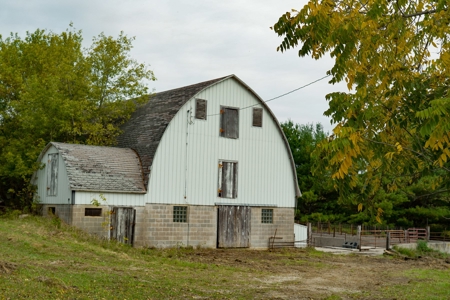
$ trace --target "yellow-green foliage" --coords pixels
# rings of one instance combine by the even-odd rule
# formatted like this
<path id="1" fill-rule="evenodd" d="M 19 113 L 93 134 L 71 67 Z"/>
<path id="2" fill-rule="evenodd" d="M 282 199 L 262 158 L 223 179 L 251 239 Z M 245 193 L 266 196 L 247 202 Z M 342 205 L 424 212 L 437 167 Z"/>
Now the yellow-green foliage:
<path id="1" fill-rule="evenodd" d="M 316 60 L 329 53 L 334 60 L 334 65 L 328 72 L 331 76 L 331 83 L 345 81 L 349 91 L 345 93 L 338 92 L 327 95 L 329 109 L 324 113 L 336 123 L 332 136 L 320 144 L 313 155 L 319 157 L 316 172 L 329 171 L 343 198 L 354 188 L 361 188 L 359 203 L 365 206 L 378 206 L 372 201 L 378 190 L 397 191 L 422 175 L 433 175 L 435 180 L 431 188 L 441 193 L 448 191 L 450 168 L 450 97 L 448 88 L 450 75 L 450 17 L 448 0 L 425 0 L 397 1 L 379 0 L 353 1 L 311 0 L 300 10 L 293 10 L 282 15 L 272 29 L 284 39 L 278 49 L 284 51 L 299 46 L 299 56 L 310 56 Z M 376 210 L 378 219 L 383 211 Z"/>
<path id="2" fill-rule="evenodd" d="M 145 64 L 138 63 L 129 56 L 134 38 L 128 37 L 122 32 L 115 38 L 101 34 L 93 40 L 91 47 L 82 49 L 82 34 L 71 27 L 65 31 L 58 33 L 39 29 L 34 32 L 27 32 L 24 38 L 13 34 L 8 37 L 0 37 L 0 200 L 6 200 L 8 206 L 22 207 L 30 204 L 33 190 L 27 186 L 31 175 L 39 166 L 36 162 L 38 155 L 45 145 L 51 141 L 101 145 L 110 145 L 115 143 L 116 136 L 120 133 L 119 126 L 129 118 L 137 103 L 142 103 L 140 96 L 147 94 L 147 82 L 156 78 Z M 137 101 L 125 101 L 133 97 Z M 22 204 L 19 199 L 26 199 Z"/>

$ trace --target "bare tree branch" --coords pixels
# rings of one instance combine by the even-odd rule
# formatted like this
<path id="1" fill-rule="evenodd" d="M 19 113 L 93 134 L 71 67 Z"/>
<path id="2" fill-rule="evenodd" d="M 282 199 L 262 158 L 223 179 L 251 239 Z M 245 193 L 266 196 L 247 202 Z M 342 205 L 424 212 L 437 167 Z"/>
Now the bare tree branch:
<path id="1" fill-rule="evenodd" d="M 406 15 L 402 13 L 402 17 L 405 18 L 409 18 L 423 15 L 436 13 L 437 11 L 438 10 L 434 9 L 432 10 L 431 10 L 419 12 L 414 13 L 410 14 L 406 14 Z M 446 11 L 445 9 L 444 11 Z"/>

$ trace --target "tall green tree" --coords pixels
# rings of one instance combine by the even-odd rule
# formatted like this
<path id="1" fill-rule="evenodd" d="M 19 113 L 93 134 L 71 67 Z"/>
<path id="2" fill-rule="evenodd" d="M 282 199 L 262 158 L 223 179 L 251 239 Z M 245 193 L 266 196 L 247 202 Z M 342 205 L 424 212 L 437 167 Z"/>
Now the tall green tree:
<path id="1" fill-rule="evenodd" d="M 325 172 L 312 174 L 315 157 L 311 156 L 318 144 L 327 138 L 328 134 L 324 132 L 323 126 L 319 123 L 315 125 L 311 124 L 295 124 L 290 120 L 280 124 L 288 141 L 294 159 L 297 175 L 298 183 L 303 195 L 297 200 L 297 211 L 296 218 L 301 221 L 341 221 L 345 215 L 343 206 L 339 206 L 336 200 L 338 196 L 334 189 L 330 174 L 326 174 Z"/>
<path id="2" fill-rule="evenodd" d="M 44 145 L 51 141 L 103 145 L 112 145 L 120 131 L 119 126 L 129 118 L 136 105 L 144 100 L 140 97 L 148 93 L 147 82 L 155 79 L 153 72 L 145 65 L 134 60 L 129 55 L 134 38 L 128 37 L 122 32 L 115 38 L 101 34 L 93 39 L 92 46 L 87 49 L 82 48 L 82 33 L 71 28 L 59 34 L 43 30 L 29 31 L 23 39 L 15 33 L 6 38 L 0 37 L 0 198 L 1 204 L 16 207 L 22 207 L 30 203 L 32 191 L 28 181 L 38 166 L 36 160 Z M 125 101 L 131 98 L 138 101 Z"/>
<path id="3" fill-rule="evenodd" d="M 325 112 L 336 124 L 331 138 L 318 145 L 315 155 L 321 159 L 317 160 L 316 171 L 326 170 L 330 171 L 342 198 L 348 198 L 355 188 L 359 189 L 358 201 L 361 209 L 365 207 L 376 208 L 378 220 L 383 212 L 378 197 L 380 189 L 389 194 L 425 177 L 432 181 L 427 186 L 438 193 L 448 193 L 450 186 L 450 100 L 449 89 L 450 67 L 450 0 L 413 0 L 409 1 L 367 0 L 363 1 L 341 0 L 312 0 L 300 10 L 283 14 L 273 28 L 284 39 L 278 49 L 282 51 L 299 47 L 299 56 L 310 56 L 317 60 L 329 53 L 334 60 L 334 65 L 328 72 L 331 77 L 330 83 L 345 81 L 349 89 L 347 93 L 337 92 L 327 95 L 329 109 Z"/>
<path id="4" fill-rule="evenodd" d="M 319 144 L 328 138 L 328 134 L 324 132 L 321 124 L 311 125 L 294 124 L 291 120 L 280 124 L 288 141 L 294 160 L 297 173 L 298 182 L 303 195 L 297 200 L 297 210 L 296 219 L 305 222 L 330 222 L 335 223 L 340 222 L 369 225 L 375 225 L 379 223 L 376 218 L 377 208 L 370 207 L 361 212 L 357 210 L 363 185 L 356 186 L 345 198 L 340 198 L 334 187 L 330 172 L 317 172 L 313 173 L 318 157 L 313 154 Z M 379 189 L 373 198 L 379 208 L 383 210 L 382 224 L 397 227 L 420 227 L 431 226 L 434 231 L 447 229 L 448 223 L 446 216 L 450 215 L 450 193 L 444 193 L 440 190 L 433 190 L 432 186 L 436 179 L 431 176 L 422 176 L 415 180 L 401 183 L 396 191 L 387 191 L 386 187 Z M 390 185 L 390 178 L 384 178 L 381 185 Z M 358 176 L 365 176 L 361 172 Z"/>

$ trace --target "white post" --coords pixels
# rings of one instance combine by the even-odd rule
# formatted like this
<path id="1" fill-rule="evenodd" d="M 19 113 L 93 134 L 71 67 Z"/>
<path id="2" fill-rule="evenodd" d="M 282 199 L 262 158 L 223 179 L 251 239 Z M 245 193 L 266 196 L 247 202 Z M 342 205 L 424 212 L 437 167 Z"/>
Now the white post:
<path id="1" fill-rule="evenodd" d="M 361 252 L 361 240 L 362 242 L 361 235 L 361 225 L 358 225 L 357 230 L 357 239 L 359 244 L 358 247 Z"/>

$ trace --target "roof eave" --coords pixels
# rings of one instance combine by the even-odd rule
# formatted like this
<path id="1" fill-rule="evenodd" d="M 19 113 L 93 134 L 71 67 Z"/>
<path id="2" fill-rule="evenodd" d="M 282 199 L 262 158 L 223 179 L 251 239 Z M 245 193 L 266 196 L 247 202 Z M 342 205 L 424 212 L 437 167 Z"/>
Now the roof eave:
<path id="1" fill-rule="evenodd" d="M 131 194 L 145 194 L 148 192 L 144 191 L 134 191 L 116 190 L 110 190 L 92 189 L 74 188 L 71 187 L 71 190 L 74 191 L 84 192 L 105 193 L 112 193 Z"/>

